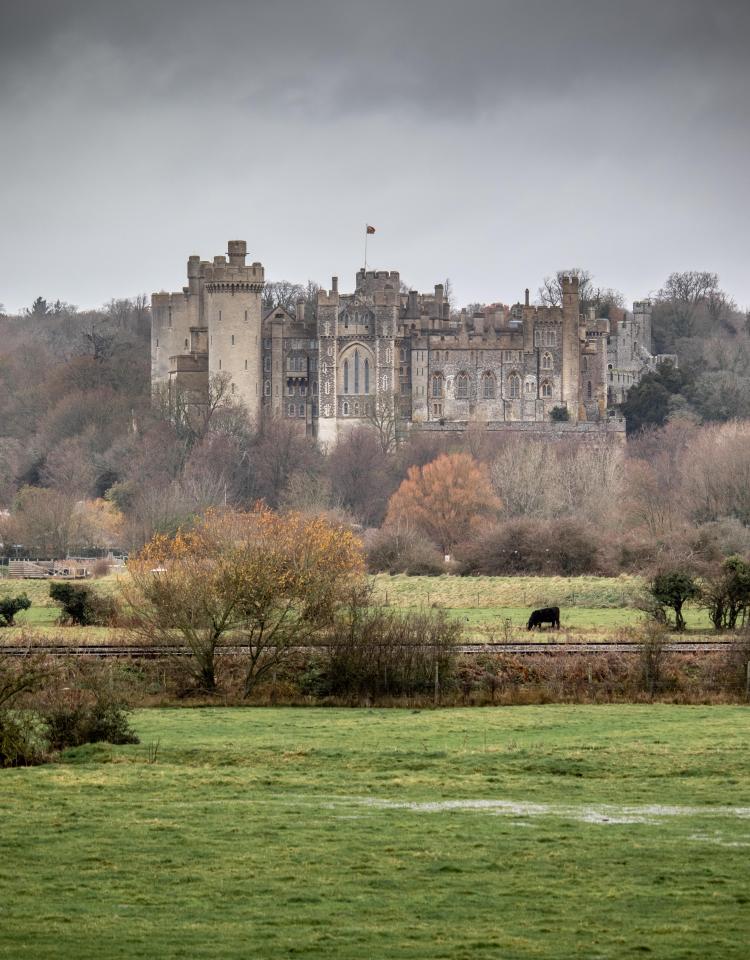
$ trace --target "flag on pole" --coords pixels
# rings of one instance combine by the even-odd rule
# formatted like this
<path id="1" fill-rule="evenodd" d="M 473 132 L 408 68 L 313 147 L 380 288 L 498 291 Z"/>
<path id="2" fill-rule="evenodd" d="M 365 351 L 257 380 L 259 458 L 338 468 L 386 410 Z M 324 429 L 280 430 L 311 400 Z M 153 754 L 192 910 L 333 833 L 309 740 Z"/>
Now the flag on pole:
<path id="1" fill-rule="evenodd" d="M 369 234 L 375 234 L 376 230 L 372 225 L 366 224 L 366 233 Z"/>

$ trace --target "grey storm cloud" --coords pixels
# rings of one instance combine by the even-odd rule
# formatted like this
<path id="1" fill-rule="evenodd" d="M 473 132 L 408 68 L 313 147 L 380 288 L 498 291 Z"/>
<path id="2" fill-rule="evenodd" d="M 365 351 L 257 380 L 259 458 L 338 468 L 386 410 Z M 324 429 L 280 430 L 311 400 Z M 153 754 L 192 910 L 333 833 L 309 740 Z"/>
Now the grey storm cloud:
<path id="1" fill-rule="evenodd" d="M 15 309 L 40 292 L 83 304 L 181 282 L 187 253 L 214 254 L 230 235 L 246 236 L 271 275 L 319 279 L 360 266 L 359 231 L 364 220 L 379 221 L 372 254 L 422 286 L 451 275 L 463 300 L 507 298 L 561 266 L 583 265 L 630 296 L 647 295 L 671 269 L 714 268 L 736 297 L 750 304 L 746 231 L 749 202 L 746 169 L 750 139 L 750 5 L 744 0 L 363 0 L 121 1 L 1 0 L 0 111 L 4 145 L 1 163 L 0 300 Z"/>
<path id="2" fill-rule="evenodd" d="M 219 94 L 239 104 L 262 96 L 264 103 L 324 111 L 402 108 L 472 112 L 515 97 L 530 98 L 597 85 L 642 87 L 699 72 L 703 88 L 719 90 L 748 82 L 747 44 L 750 33 L 750 5 L 742 0 L 629 0 L 415 0 L 318 0 L 293 0 L 132 2 L 29 0 L 23 4 L 7 4 L 0 41 L 0 72 L 5 90 L 75 72 L 92 52 L 110 60 L 113 72 L 97 78 L 92 97 L 196 98 L 202 103 Z"/>

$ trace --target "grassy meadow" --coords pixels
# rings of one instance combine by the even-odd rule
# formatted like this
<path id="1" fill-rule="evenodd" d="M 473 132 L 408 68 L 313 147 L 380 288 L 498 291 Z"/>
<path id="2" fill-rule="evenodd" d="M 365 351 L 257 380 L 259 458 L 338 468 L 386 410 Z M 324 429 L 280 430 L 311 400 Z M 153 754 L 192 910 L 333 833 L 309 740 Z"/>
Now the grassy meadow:
<path id="1" fill-rule="evenodd" d="M 638 626 L 643 616 L 633 604 L 643 585 L 641 578 L 631 576 L 605 577 L 423 577 L 392 576 L 380 574 L 372 577 L 375 602 L 385 606 L 414 610 L 440 608 L 463 621 L 468 638 L 499 642 L 508 638 L 544 640 L 569 634 L 575 639 L 617 639 L 620 630 Z M 123 632 L 100 627 L 72 628 L 61 631 L 57 623 L 59 608 L 49 599 L 49 581 L 20 581 L 0 580 L 0 596 L 26 591 L 32 601 L 32 608 L 16 617 L 17 627 L 0 631 L 0 642 L 15 642 L 22 632 L 33 629 L 41 639 L 53 639 L 58 642 L 93 643 L 120 642 Z M 562 634 L 526 633 L 525 626 L 532 608 L 557 604 L 561 609 Z M 689 604 L 685 610 L 689 633 L 704 634 L 712 632 L 706 611 Z M 110 576 L 88 583 L 97 591 L 117 593 L 118 577 Z"/>
<path id="2" fill-rule="evenodd" d="M 431 711 L 308 709 L 217 709 L 143 710 L 133 716 L 142 744 L 124 747 L 93 745 L 69 751 L 57 765 L 0 771 L 0 888 L 3 906 L 0 957 L 24 960 L 127 958 L 388 958 L 392 960 L 571 958 L 633 958 L 745 960 L 750 932 L 750 714 L 746 708 L 653 706 L 560 706 Z"/>

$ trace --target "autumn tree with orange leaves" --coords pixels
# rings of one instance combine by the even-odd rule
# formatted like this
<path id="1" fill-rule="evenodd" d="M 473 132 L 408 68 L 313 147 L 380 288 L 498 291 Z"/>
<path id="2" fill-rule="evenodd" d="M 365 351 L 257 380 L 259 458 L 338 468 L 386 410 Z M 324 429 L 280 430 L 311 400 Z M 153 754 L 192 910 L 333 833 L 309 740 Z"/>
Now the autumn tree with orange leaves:
<path id="1" fill-rule="evenodd" d="M 189 668 L 197 688 L 210 693 L 217 688 L 217 658 L 226 643 L 241 647 L 245 658 L 244 693 L 248 696 L 256 682 L 288 657 L 291 649 L 312 642 L 332 621 L 341 603 L 360 585 L 364 569 L 360 542 L 347 530 L 334 526 L 321 518 L 295 514 L 280 515 L 260 505 L 250 512 L 210 512 L 191 529 L 179 532 L 173 539 L 159 534 L 128 565 L 130 576 L 122 587 L 133 613 L 134 629 L 140 638 L 154 643 L 186 646 L 190 652 Z"/>
<path id="2" fill-rule="evenodd" d="M 494 516 L 502 506 L 500 500 L 494 495 L 486 468 L 466 453 L 442 454 L 423 467 L 413 466 L 409 468 L 407 476 L 389 502 L 386 524 L 419 531 L 439 545 L 445 554 L 450 554 L 457 543 L 466 538 L 484 521 Z"/>

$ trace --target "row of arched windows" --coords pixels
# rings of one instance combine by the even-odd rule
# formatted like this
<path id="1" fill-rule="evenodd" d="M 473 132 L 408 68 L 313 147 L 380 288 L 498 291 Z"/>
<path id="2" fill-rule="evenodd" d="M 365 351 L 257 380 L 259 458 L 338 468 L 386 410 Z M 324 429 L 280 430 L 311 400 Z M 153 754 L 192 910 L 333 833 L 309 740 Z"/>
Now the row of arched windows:
<path id="1" fill-rule="evenodd" d="M 482 373 L 479 397 L 486 400 L 496 399 L 497 394 L 497 387 L 495 375 L 490 372 Z M 469 399 L 470 380 L 468 373 L 458 373 L 454 381 L 454 394 L 456 399 Z M 511 373 L 507 379 L 507 396 L 511 399 L 520 399 L 522 394 L 522 384 L 521 377 L 516 373 Z M 434 399 L 444 398 L 445 383 L 443 375 L 435 372 L 432 377 L 431 388 L 431 394 Z M 552 397 L 553 387 L 551 381 L 545 379 L 540 385 L 540 392 L 542 397 L 547 398 Z M 531 390 L 532 385 L 527 382 L 526 389 L 527 393 Z"/>

